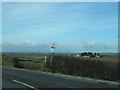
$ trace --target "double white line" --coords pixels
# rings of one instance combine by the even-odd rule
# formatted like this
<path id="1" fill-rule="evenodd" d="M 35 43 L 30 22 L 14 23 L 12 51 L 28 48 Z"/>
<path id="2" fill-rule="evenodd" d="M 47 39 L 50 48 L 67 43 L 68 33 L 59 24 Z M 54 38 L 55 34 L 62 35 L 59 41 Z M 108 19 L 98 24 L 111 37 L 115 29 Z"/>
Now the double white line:
<path id="1" fill-rule="evenodd" d="M 11 80 L 14 82 L 25 86 L 34 90 L 40 90 L 32 86 L 22 82 L 15 80 Z"/>

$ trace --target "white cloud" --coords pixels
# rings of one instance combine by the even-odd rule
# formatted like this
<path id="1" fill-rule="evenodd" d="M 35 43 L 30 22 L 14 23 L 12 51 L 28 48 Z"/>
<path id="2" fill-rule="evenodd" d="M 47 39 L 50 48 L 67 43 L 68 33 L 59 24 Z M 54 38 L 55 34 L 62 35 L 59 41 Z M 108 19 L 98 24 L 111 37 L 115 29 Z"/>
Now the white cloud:
<path id="1" fill-rule="evenodd" d="M 104 43 L 100 43 L 93 41 L 82 41 L 80 42 L 68 44 L 60 43 L 55 43 L 56 45 L 56 52 L 82 52 L 86 51 L 90 52 L 88 51 L 97 52 L 117 52 L 118 46 L 117 48 L 117 44 L 107 45 L 109 44 Z M 17 44 L 13 44 L 10 42 L 8 43 L 7 41 L 7 45 L 5 42 L 3 45 L 3 51 L 16 51 L 16 52 L 18 51 L 25 52 L 27 51 L 34 52 L 38 50 L 40 50 L 40 52 L 50 52 L 51 43 L 38 43 L 37 41 L 33 41 L 27 40 L 26 41 L 25 43 Z"/>
<path id="2" fill-rule="evenodd" d="M 24 44 L 27 44 L 29 46 L 34 47 L 38 45 L 37 41 L 26 40 Z"/>
<path id="3" fill-rule="evenodd" d="M 80 52 L 87 51 L 90 52 L 88 51 L 97 52 L 117 52 L 117 48 L 118 50 L 117 45 L 118 44 L 113 44 L 109 45 L 105 43 L 101 43 L 93 41 L 80 41 L 80 42 L 68 44 L 59 44 L 58 47 L 58 51 L 62 51 L 60 52 L 64 51 L 69 52 L 67 51 L 72 52 Z"/>

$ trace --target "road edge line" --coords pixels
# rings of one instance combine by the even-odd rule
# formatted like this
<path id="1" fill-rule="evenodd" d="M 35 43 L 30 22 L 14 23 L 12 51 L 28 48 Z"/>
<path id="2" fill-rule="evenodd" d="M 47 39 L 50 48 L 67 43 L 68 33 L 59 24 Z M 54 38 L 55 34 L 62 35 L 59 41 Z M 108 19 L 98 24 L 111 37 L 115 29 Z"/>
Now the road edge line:
<path id="1" fill-rule="evenodd" d="M 25 86 L 35 90 L 39 90 L 38 89 L 32 86 L 27 84 L 14 79 L 15 80 L 11 80 L 14 82 Z"/>

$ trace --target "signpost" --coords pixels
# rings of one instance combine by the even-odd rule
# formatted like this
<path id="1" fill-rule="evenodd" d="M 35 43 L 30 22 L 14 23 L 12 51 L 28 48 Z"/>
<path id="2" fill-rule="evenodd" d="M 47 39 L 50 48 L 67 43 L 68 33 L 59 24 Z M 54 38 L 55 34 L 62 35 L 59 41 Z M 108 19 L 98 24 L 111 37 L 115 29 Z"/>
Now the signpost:
<path id="1" fill-rule="evenodd" d="M 52 69 L 52 64 L 54 53 L 54 51 L 56 47 L 54 43 L 53 43 L 51 47 L 51 55 L 50 66 Z"/>

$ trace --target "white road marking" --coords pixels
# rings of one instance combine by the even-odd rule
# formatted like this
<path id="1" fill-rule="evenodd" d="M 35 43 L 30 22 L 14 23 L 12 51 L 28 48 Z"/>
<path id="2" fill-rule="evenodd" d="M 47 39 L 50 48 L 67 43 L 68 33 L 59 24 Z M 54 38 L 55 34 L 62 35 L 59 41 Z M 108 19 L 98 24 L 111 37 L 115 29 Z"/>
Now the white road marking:
<path id="1" fill-rule="evenodd" d="M 39 90 L 38 89 L 32 86 L 22 82 L 16 80 L 12 80 L 12 81 L 23 85 L 35 90 Z"/>

